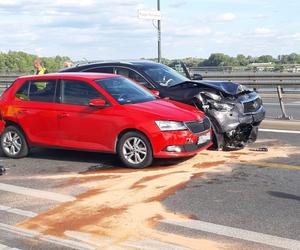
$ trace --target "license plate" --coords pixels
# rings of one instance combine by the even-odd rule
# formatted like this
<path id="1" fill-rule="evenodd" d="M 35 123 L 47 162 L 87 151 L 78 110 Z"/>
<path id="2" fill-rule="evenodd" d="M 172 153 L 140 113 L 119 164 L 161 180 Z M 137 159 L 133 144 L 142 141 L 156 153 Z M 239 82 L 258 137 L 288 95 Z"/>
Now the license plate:
<path id="1" fill-rule="evenodd" d="M 197 145 L 203 144 L 211 140 L 211 138 L 210 133 L 209 133 L 202 135 L 198 137 Z"/>

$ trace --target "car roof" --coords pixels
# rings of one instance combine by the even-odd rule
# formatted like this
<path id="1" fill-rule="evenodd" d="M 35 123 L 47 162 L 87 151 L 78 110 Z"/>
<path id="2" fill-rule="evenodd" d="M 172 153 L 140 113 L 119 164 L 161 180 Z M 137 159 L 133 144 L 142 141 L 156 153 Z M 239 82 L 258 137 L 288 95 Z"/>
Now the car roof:
<path id="1" fill-rule="evenodd" d="M 67 72 L 63 73 L 53 73 L 41 75 L 34 75 L 22 76 L 18 78 L 25 79 L 35 80 L 42 79 L 57 79 L 65 77 L 68 78 L 88 79 L 92 80 L 99 79 L 111 78 L 120 77 L 120 76 L 114 74 L 104 73 L 96 73 L 78 72 Z"/>
<path id="2" fill-rule="evenodd" d="M 159 64 L 153 61 L 147 60 L 113 60 L 111 61 L 95 61 L 79 64 L 76 65 L 76 66 L 69 68 L 62 69 L 61 72 L 76 71 L 79 69 L 85 69 L 94 68 L 100 66 L 110 66 L 114 65 L 127 66 L 136 66 L 159 65 Z"/>

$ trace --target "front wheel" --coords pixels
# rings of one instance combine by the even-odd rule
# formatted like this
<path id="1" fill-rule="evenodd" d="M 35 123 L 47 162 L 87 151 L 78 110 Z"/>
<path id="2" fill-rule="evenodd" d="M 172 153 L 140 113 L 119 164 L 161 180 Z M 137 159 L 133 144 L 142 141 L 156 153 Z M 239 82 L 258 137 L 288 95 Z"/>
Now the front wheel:
<path id="1" fill-rule="evenodd" d="M 18 128 L 14 126 L 7 126 L 1 136 L 1 148 L 3 152 L 7 157 L 14 158 L 21 158 L 27 156 L 29 151 L 28 145 L 25 137 L 22 131 Z"/>
<path id="2" fill-rule="evenodd" d="M 120 138 L 117 151 L 119 156 L 121 160 L 127 167 L 134 168 L 144 168 L 152 164 L 153 158 L 152 148 L 150 143 L 148 139 L 142 134 L 137 132 L 132 131 L 125 134 Z"/>

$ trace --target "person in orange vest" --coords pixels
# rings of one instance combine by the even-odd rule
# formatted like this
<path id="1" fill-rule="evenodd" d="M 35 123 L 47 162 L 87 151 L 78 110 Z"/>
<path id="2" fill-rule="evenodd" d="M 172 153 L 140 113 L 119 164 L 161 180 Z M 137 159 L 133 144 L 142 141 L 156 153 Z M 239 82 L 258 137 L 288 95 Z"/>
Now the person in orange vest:
<path id="1" fill-rule="evenodd" d="M 40 58 L 36 58 L 33 63 L 35 70 L 34 74 L 36 75 L 40 75 L 45 74 L 47 73 L 47 69 L 43 66 L 43 63 L 41 59 Z"/>

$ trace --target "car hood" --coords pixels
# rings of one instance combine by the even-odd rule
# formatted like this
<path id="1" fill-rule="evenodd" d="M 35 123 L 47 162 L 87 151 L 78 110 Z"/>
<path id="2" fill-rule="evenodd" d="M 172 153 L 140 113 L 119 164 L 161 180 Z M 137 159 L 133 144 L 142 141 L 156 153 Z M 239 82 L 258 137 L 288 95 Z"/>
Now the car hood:
<path id="1" fill-rule="evenodd" d="M 127 111 L 132 112 L 136 115 L 136 114 L 141 115 L 145 114 L 146 115 L 152 115 L 154 119 L 182 121 L 202 120 L 204 116 L 204 113 L 198 110 L 192 106 L 177 102 L 169 100 L 163 99 L 156 100 L 142 103 L 130 104 L 126 105 Z"/>
<path id="2" fill-rule="evenodd" d="M 213 81 L 205 80 L 202 80 L 198 81 L 192 81 L 195 82 L 198 84 L 204 85 L 204 86 L 212 88 L 222 92 L 228 95 L 232 95 L 234 96 L 239 94 L 243 92 L 248 90 L 246 87 L 238 83 L 233 82 L 229 81 Z"/>

